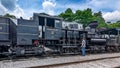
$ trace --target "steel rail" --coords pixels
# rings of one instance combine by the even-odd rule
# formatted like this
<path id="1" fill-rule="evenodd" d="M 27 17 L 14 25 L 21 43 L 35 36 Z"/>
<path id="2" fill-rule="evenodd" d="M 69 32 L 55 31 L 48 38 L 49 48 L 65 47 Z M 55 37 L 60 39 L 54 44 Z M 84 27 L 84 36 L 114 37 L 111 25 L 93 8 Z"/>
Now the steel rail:
<path id="1" fill-rule="evenodd" d="M 53 64 L 47 65 L 38 66 L 30 67 L 28 68 L 50 68 L 60 66 L 64 66 L 74 64 L 82 63 L 89 62 L 102 60 L 107 59 L 120 58 L 120 56 L 117 56 L 113 57 L 106 57 L 94 59 L 86 60 L 80 61 L 76 61 L 64 63 Z M 120 68 L 120 67 L 114 67 L 116 68 Z"/>

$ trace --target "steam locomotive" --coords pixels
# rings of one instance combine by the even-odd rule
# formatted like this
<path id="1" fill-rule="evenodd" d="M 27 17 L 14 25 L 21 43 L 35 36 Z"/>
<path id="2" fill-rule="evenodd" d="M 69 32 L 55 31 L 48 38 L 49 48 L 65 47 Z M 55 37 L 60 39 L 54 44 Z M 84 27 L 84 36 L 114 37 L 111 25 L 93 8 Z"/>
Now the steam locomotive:
<path id="1" fill-rule="evenodd" d="M 64 26 L 63 28 L 63 19 L 58 17 L 42 14 L 38 13 L 34 13 L 32 19 L 30 20 L 26 20 L 21 18 L 19 19 L 14 19 L 2 17 L 0 17 L 0 55 L 15 55 L 19 56 L 27 54 L 41 55 L 47 53 L 67 54 L 78 54 L 82 51 L 80 50 L 81 46 L 81 42 L 83 37 L 85 37 L 87 41 L 87 49 L 85 49 L 89 52 L 93 52 L 100 51 L 98 52 L 105 51 L 109 51 L 113 49 L 116 50 L 116 48 L 114 47 L 118 46 L 117 49 L 120 50 L 119 45 L 120 47 L 120 39 L 118 35 L 117 40 L 115 39 L 110 39 L 110 35 L 109 38 L 103 37 L 105 34 L 109 35 L 103 31 L 97 31 L 91 28 L 82 29 L 82 25 L 80 25 L 76 23 L 69 24 L 69 26 Z M 111 40 L 115 40 L 115 44 L 111 45 L 109 44 Z M 120 30 L 116 30 L 116 32 L 119 32 Z M 93 33 L 89 33 L 92 32 L 93 30 Z"/>

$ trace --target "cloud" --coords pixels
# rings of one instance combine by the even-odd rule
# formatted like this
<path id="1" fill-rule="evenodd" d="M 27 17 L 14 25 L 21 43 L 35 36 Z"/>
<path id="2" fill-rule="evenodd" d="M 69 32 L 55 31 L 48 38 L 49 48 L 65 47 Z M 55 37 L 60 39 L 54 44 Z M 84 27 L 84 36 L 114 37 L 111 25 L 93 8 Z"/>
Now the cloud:
<path id="1" fill-rule="evenodd" d="M 115 1 L 113 0 L 90 0 L 92 1 L 88 2 L 88 5 L 91 6 L 94 11 L 102 11 L 103 15 L 103 17 L 106 21 L 107 22 L 115 22 L 119 20 L 120 20 L 120 7 L 117 6 L 120 6 L 120 0 Z"/>
<path id="2" fill-rule="evenodd" d="M 65 11 L 67 8 L 71 8 L 73 11 L 74 12 L 79 9 L 82 10 L 86 9 L 87 8 L 91 8 L 93 11 L 94 12 L 102 11 L 104 13 L 103 16 L 104 17 L 106 21 L 116 21 L 120 19 L 119 17 L 120 15 L 119 16 L 120 10 L 120 0 L 115 0 L 117 1 L 111 0 L 0 0 L 0 14 L 2 14 L 2 15 L 6 13 L 9 13 L 14 15 L 19 18 L 20 17 L 22 16 L 23 18 L 27 18 L 27 19 L 32 16 L 34 12 L 43 12 L 47 13 L 51 15 L 55 15 Z"/>
<path id="3" fill-rule="evenodd" d="M 42 4 L 43 11 L 44 11 L 49 14 L 52 15 L 56 14 L 55 13 L 54 9 L 56 5 L 56 4 L 55 0 L 44 0 Z"/>
<path id="4" fill-rule="evenodd" d="M 104 17 L 106 21 L 113 21 L 111 22 L 120 20 L 120 14 L 119 16 L 120 10 L 120 6 L 119 8 L 120 4 L 120 0 L 115 1 L 113 0 L 86 0 L 86 1 L 82 3 L 80 2 L 81 3 L 75 2 L 77 3 L 71 3 L 63 5 L 62 3 L 57 3 L 58 6 L 55 8 L 64 8 L 62 9 L 66 10 L 66 8 L 71 8 L 73 11 L 74 12 L 79 9 L 79 10 L 83 10 L 87 8 L 91 8 L 93 11 L 94 12 L 102 11 L 103 14 L 104 12 L 103 17 Z"/>
<path id="5" fill-rule="evenodd" d="M 10 10 L 8 13 L 14 15 L 18 18 L 22 17 L 28 19 L 28 18 L 24 11 L 21 7 L 18 6 L 20 5 L 16 5 L 16 6 L 15 10 L 11 12 Z"/>
<path id="6" fill-rule="evenodd" d="M 13 11 L 15 9 L 16 5 L 16 0 L 1 0 L 1 4 L 6 8 L 11 11 Z"/>
<path id="7" fill-rule="evenodd" d="M 120 0 L 119 1 L 113 1 L 113 0 L 87 0 L 85 2 L 82 3 L 80 2 L 80 3 L 78 2 L 78 3 L 69 3 L 64 5 L 62 3 L 60 4 L 58 2 L 60 8 L 68 8 L 68 7 L 76 10 L 80 9 L 80 10 L 83 10 L 87 8 L 90 8 L 93 9 L 93 11 L 97 12 L 96 11 L 107 11 L 107 10 L 109 11 L 109 10 L 115 10 L 120 5 Z M 110 5 L 114 3 L 115 5 Z M 108 10 L 109 9 L 109 10 Z"/>
<path id="8" fill-rule="evenodd" d="M 24 11 L 24 10 L 15 2 L 19 0 L 1 0 L 0 3 L 0 14 L 4 15 L 4 14 L 8 13 L 14 15 L 18 18 L 22 17 L 28 19 L 28 18 Z"/>
<path id="9" fill-rule="evenodd" d="M 120 20 L 120 11 L 114 11 L 112 12 L 108 12 L 104 13 L 103 18 L 104 16 L 104 19 L 108 22 L 115 22 Z"/>
<path id="10" fill-rule="evenodd" d="M 117 3 L 120 2 L 120 0 L 116 1 L 112 0 L 92 0 L 88 2 L 88 6 L 91 6 L 93 10 L 94 9 L 96 11 L 104 11 L 102 12 L 107 11 L 112 11 L 116 10 L 116 6 L 117 8 L 119 4 Z M 113 6 L 113 4 L 114 4 L 114 5 Z"/>
<path id="11" fill-rule="evenodd" d="M 1 15 L 5 14 L 6 11 L 7 13 L 7 9 L 0 3 L 0 13 Z"/>

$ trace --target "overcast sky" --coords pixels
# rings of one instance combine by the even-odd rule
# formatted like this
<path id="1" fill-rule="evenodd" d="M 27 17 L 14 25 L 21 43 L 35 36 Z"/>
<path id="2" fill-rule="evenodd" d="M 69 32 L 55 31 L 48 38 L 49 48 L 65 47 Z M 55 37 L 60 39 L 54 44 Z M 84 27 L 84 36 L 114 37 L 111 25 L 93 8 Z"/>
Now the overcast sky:
<path id="1" fill-rule="evenodd" d="M 112 22 L 120 20 L 120 0 L 0 0 L 0 15 L 2 15 L 6 13 L 9 13 L 14 15 L 19 18 L 21 15 L 24 19 L 25 18 L 29 19 L 29 17 L 32 17 L 33 13 L 36 12 L 38 13 L 43 12 L 47 13 L 51 15 L 58 15 L 60 13 L 65 11 L 67 7 L 68 8 L 71 8 L 73 11 L 74 13 L 76 9 L 77 11 L 78 9 L 83 10 L 87 8 L 91 8 L 93 11 L 94 12 L 102 11 L 103 15 L 103 17 L 104 17 L 106 21 L 112 21 Z"/>

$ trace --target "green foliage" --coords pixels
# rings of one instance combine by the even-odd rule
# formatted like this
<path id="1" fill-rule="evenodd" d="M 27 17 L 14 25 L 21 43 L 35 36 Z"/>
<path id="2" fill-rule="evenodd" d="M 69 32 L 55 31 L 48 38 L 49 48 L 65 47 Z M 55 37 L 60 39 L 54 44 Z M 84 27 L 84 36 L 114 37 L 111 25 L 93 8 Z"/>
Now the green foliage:
<path id="1" fill-rule="evenodd" d="M 3 17 L 13 18 L 17 18 L 13 15 L 11 15 L 7 13 L 7 15 L 6 13 Z"/>
<path id="2" fill-rule="evenodd" d="M 89 7 L 88 9 L 86 9 L 82 11 L 81 20 L 80 22 L 85 26 L 86 26 L 90 23 L 89 22 L 93 21 L 93 18 L 92 11 Z"/>
<path id="3" fill-rule="evenodd" d="M 89 8 L 88 8 L 84 10 L 76 10 L 76 11 L 74 14 L 70 8 L 67 9 L 67 10 L 59 15 L 61 17 L 66 21 L 72 22 L 70 21 L 77 21 L 75 22 L 81 23 L 85 26 L 89 26 L 87 25 L 92 21 L 98 21 L 98 26 L 99 24 L 98 28 L 105 27 L 107 27 L 107 23 L 106 25 L 104 18 L 102 17 L 102 13 L 100 11 L 97 13 L 93 13 L 91 9 Z"/>
<path id="4" fill-rule="evenodd" d="M 95 22 L 96 21 L 98 21 L 98 28 L 101 28 L 106 27 L 107 28 L 108 27 L 106 23 L 105 22 L 104 17 L 103 19 L 102 14 L 100 10 L 98 13 L 95 13 L 93 14 Z"/>
<path id="5" fill-rule="evenodd" d="M 69 7 L 65 12 L 60 14 L 59 16 L 62 17 L 65 21 L 69 21 L 69 22 L 73 21 L 73 16 L 74 16 L 72 11 Z"/>
<path id="6" fill-rule="evenodd" d="M 108 28 L 119 28 L 120 26 L 120 20 L 119 22 L 108 24 Z"/>

